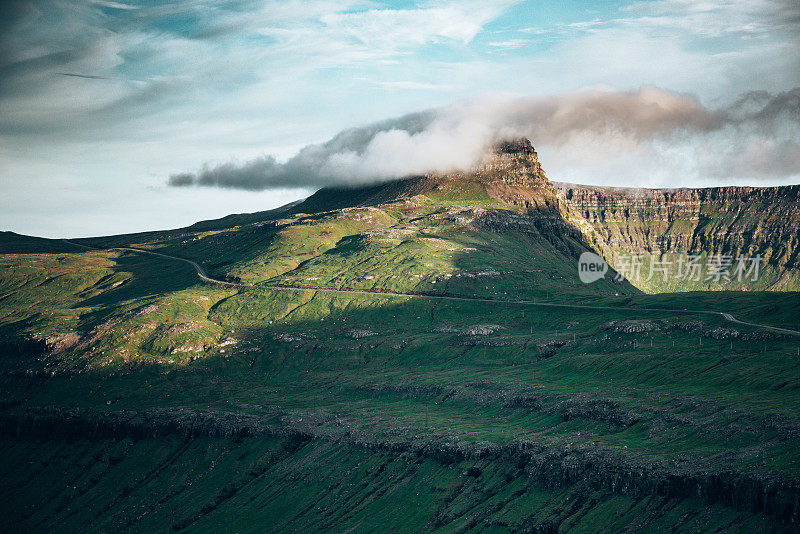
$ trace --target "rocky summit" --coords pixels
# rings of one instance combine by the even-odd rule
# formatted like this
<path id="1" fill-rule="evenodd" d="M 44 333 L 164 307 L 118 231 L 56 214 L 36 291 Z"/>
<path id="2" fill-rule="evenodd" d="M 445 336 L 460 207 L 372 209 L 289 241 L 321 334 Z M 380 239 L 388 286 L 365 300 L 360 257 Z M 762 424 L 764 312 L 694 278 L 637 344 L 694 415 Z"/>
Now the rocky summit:
<path id="1" fill-rule="evenodd" d="M 550 184 L 540 163 L 536 152 L 530 141 L 526 138 L 502 141 L 492 147 L 477 167 L 477 175 L 490 181 L 500 181 L 507 184 L 516 186 L 534 188 L 538 187 L 549 188 Z"/>

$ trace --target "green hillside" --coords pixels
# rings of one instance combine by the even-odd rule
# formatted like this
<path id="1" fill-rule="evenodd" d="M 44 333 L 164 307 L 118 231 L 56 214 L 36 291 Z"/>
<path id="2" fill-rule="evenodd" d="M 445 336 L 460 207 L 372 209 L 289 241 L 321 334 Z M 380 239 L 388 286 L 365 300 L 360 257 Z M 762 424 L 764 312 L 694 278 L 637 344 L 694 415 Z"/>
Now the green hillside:
<path id="1" fill-rule="evenodd" d="M 6 235 L 0 242 L 0 409 L 4 520 L 16 531 L 266 531 L 617 532 L 622 531 L 743 532 L 796 531 L 800 515 L 800 377 L 798 292 L 763 291 L 645 292 L 613 274 L 588 285 L 578 279 L 577 260 L 583 252 L 609 253 L 607 236 L 592 234 L 545 176 L 531 146 L 509 145 L 474 173 L 416 178 L 355 190 L 323 190 L 303 202 L 270 212 L 230 217 L 177 230 L 59 242 Z M 192 266 L 176 258 L 194 260 L 224 285 L 201 280 Z M 130 248 L 160 252 L 174 258 L 146 254 Z"/>

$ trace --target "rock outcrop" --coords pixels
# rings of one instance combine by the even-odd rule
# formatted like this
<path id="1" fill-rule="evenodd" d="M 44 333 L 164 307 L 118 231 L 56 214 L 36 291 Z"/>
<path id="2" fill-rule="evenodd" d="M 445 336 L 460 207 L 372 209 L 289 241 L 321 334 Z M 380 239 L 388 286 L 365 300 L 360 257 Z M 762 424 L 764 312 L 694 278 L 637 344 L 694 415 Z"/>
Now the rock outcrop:
<path id="1" fill-rule="evenodd" d="M 281 437 L 300 444 L 317 439 L 426 458 L 446 464 L 469 460 L 500 462 L 512 465 L 546 489 L 557 489 L 580 483 L 593 490 L 635 496 L 658 495 L 676 499 L 698 499 L 705 504 L 719 504 L 739 510 L 773 515 L 782 522 L 795 525 L 800 521 L 800 490 L 797 481 L 771 472 L 750 473 L 712 470 L 690 461 L 652 461 L 627 455 L 623 451 L 575 444 L 517 441 L 501 444 L 408 436 L 387 437 L 374 436 L 351 427 L 344 421 L 329 417 L 306 414 L 279 417 L 280 423 L 273 422 L 277 413 L 269 417 L 214 411 L 197 411 L 187 408 L 162 408 L 145 410 L 100 413 L 77 409 L 41 408 L 11 409 L 0 412 L 0 428 L 6 436 L 37 436 L 41 438 L 74 440 L 107 438 L 118 439 L 142 439 L 175 435 L 190 439 L 197 437 L 236 439 L 261 436 Z"/>
<path id="2" fill-rule="evenodd" d="M 475 172 L 479 177 L 489 181 L 500 181 L 510 185 L 515 186 L 553 190 L 553 185 L 548 179 L 538 159 L 537 153 L 529 140 L 525 138 L 502 141 L 496 144 L 476 167 Z"/>
<path id="3" fill-rule="evenodd" d="M 686 189 L 634 189 L 597 187 L 558 183 L 557 188 L 561 198 L 593 234 L 593 244 L 613 263 L 622 254 L 658 254 L 673 253 L 761 257 L 763 265 L 774 272 L 776 289 L 793 289 L 793 282 L 786 277 L 799 268 L 798 247 L 800 243 L 800 186 L 760 187 L 729 187 Z"/>

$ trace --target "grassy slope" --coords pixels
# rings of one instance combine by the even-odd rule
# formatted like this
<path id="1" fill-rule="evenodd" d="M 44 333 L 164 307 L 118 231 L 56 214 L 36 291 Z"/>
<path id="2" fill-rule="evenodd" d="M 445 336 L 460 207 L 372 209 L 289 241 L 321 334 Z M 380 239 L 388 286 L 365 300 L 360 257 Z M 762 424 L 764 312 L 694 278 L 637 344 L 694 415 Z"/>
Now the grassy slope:
<path id="1" fill-rule="evenodd" d="M 552 298 L 556 295 L 588 297 L 639 292 L 627 283 L 617 284 L 606 279 L 589 286 L 582 285 L 575 275 L 575 258 L 587 248 L 574 237 L 555 231 L 545 239 L 536 228 L 493 228 L 483 220 L 493 213 L 511 213 L 510 206 L 490 198 L 474 184 L 465 191 L 449 189 L 373 207 L 361 207 L 310 215 L 302 213 L 271 221 L 252 223 L 226 230 L 169 232 L 158 235 L 149 234 L 126 240 L 121 236 L 84 241 L 97 246 L 136 246 L 192 259 L 204 265 L 211 274 L 252 284 L 371 289 L 406 292 L 410 291 L 499 297 L 513 293 L 518 298 Z M 465 200 L 478 195 L 478 200 Z"/>
<path id="2" fill-rule="evenodd" d="M 422 428 L 426 409 L 434 427 L 472 440 L 502 440 L 543 437 L 640 449 L 655 457 L 672 458 L 675 454 L 691 452 L 710 465 L 719 460 L 795 473 L 800 467 L 788 441 L 769 430 L 759 430 L 768 417 L 789 428 L 797 416 L 798 379 L 794 340 L 752 333 L 753 339 L 714 338 L 730 328 L 720 319 L 711 317 L 698 326 L 688 318 L 657 312 L 635 313 L 601 313 L 472 302 L 435 302 L 424 298 L 333 295 L 308 290 L 282 291 L 251 290 L 223 301 L 214 308 L 208 319 L 238 343 L 206 352 L 205 359 L 165 376 L 147 376 L 148 388 L 135 388 L 141 377 L 68 379 L 52 379 L 49 388 L 36 394 L 37 404 L 78 404 L 98 408 L 110 401 L 115 410 L 173 404 L 236 410 L 236 405 L 277 405 L 287 410 L 332 412 L 379 434 L 400 426 Z M 660 329 L 645 333 L 620 333 L 607 323 L 633 318 L 652 320 Z M 592 412 L 597 401 L 610 401 L 623 423 Z M 461 331 L 481 324 L 498 325 L 494 334 L 466 335 Z M 663 426 L 676 407 L 688 417 L 685 424 Z M 744 431 L 730 422 L 744 416 L 755 429 Z M 733 438 L 743 447 L 740 455 L 731 458 L 729 447 Z M 9 399 L 30 400 L 30 392 L 24 387 Z M 553 348 L 537 346 L 554 340 L 565 344 Z M 578 398 L 587 399 L 588 404 L 566 402 Z M 530 399 L 515 407 L 512 399 Z M 579 416 L 562 421 L 571 410 Z M 353 332 L 368 332 L 367 337 L 354 336 Z M 766 465 L 759 459 L 765 454 L 770 458 Z"/>
<path id="3" fill-rule="evenodd" d="M 65 252 L 69 253 L 80 252 L 81 248 L 75 245 L 67 243 L 61 240 L 41 238 L 22 235 L 7 231 L 0 231 L 0 249 L 5 254 L 48 254 Z"/>
<path id="4" fill-rule="evenodd" d="M 655 532 L 676 528 L 687 531 L 738 525 L 743 532 L 780 531 L 769 517 L 747 517 L 722 506 L 705 507 L 690 499 L 678 502 L 661 497 L 636 497 L 609 495 L 580 486 L 550 491 L 529 483 L 514 467 L 474 461 L 445 464 L 431 460 L 416 461 L 390 453 L 323 443 L 268 439 L 248 439 L 235 442 L 202 438 L 186 442 L 179 439 L 63 442 L 37 440 L 3 441 L 7 462 L 0 470 L 7 487 L 15 489 L 3 503 L 4 517 L 23 528 L 37 531 L 50 524 L 58 532 L 123 530 L 141 532 L 188 529 L 194 532 L 286 532 L 331 530 L 355 532 L 435 530 L 441 532 L 490 531 L 503 532 L 512 526 L 528 530 L 555 531 L 555 524 L 575 532 L 619 532 L 627 528 Z M 30 463 L 33 476 L 22 476 L 17 464 Z"/>
<path id="5" fill-rule="evenodd" d="M 214 286 L 200 285 L 189 267 L 173 261 L 158 259 L 131 252 L 100 251 L 66 255 L 0 255 L 0 266 L 4 274 L 0 283 L 1 301 L 0 337 L 7 339 L 22 335 L 39 339 L 51 345 L 54 350 L 49 363 L 56 369 L 114 366 L 141 361 L 171 363 L 186 361 L 206 345 L 219 342 L 223 334 L 218 324 L 205 317 L 212 305 L 232 292 Z"/>
<path id="6" fill-rule="evenodd" d="M 230 230 L 172 232 L 132 243 L 203 261 L 219 274 L 231 274 L 256 285 L 236 291 L 199 282 L 186 264 L 120 251 L 1 256 L 0 331 L 6 338 L 33 332 L 65 344 L 73 333 L 79 340 L 44 357 L 34 349 L 9 347 L 3 352 L 2 399 L 34 405 L 79 405 L 96 411 L 170 405 L 258 413 L 278 406 L 299 427 L 303 414 L 329 414 L 353 425 L 369 440 L 398 435 L 410 441 L 483 440 L 499 443 L 525 439 L 558 447 L 576 443 L 642 461 L 674 461 L 688 469 L 797 476 L 800 469 L 796 451 L 800 369 L 796 364 L 796 339 L 725 323 L 720 317 L 636 311 L 635 307 L 725 308 L 744 318 L 797 328 L 797 294 L 708 294 L 642 296 L 628 286 L 577 283 L 572 254 L 582 246 L 569 237 L 549 240 L 513 228 L 499 232 L 458 223 L 452 200 L 436 198 L 331 214 L 289 217 L 274 224 L 254 223 Z M 581 489 L 546 490 L 493 462 L 481 466 L 486 478 L 470 489 L 459 465 L 441 487 L 428 481 L 453 469 L 434 463 L 405 467 L 401 459 L 315 444 L 313 458 L 300 462 L 303 479 L 325 487 L 345 483 L 325 465 L 365 456 L 348 470 L 383 462 L 392 469 L 410 469 L 400 480 L 443 502 L 418 513 L 392 516 L 405 528 L 447 519 L 442 525 L 452 530 L 482 513 L 498 524 L 558 524 L 594 530 L 598 520 L 612 525 L 695 522 L 706 530 L 723 523 L 745 531 L 767 518 L 719 508 L 704 516 L 690 500 L 678 503 L 601 494 L 573 510 L 557 504 Z M 213 504 L 248 471 L 239 464 L 236 476 L 219 474 L 201 498 L 181 485 L 193 476 L 184 468 L 158 467 L 163 455 L 192 465 L 242 445 L 220 440 L 197 444 L 133 443 L 130 457 L 151 457 L 153 474 L 145 483 L 175 489 L 175 495 L 153 505 L 153 517 L 211 530 L 245 512 L 265 525 L 326 521 L 340 529 L 352 524 L 368 531 L 370 518 L 386 513 L 394 499 L 364 509 L 327 505 L 305 507 L 268 498 L 281 479 L 266 470 L 208 513 L 163 516 L 181 502 Z M 320 286 L 539 299 L 552 302 L 593 302 L 630 306 L 631 311 L 598 311 L 357 293 L 330 293 Z M 97 520 L 120 526 L 129 521 L 146 530 L 147 521 L 124 490 L 108 506 L 97 504 Z M 103 452 L 118 445 L 91 442 L 79 456 L 99 470 L 89 488 L 137 476 L 125 469 L 104 466 Z M 55 491 L 64 508 L 36 511 L 40 528 L 62 522 L 75 494 L 69 487 Z M 249 444 L 240 454 L 275 455 L 276 469 L 292 471 L 295 459 L 282 456 L 282 444 Z M 384 491 L 393 479 L 357 477 L 364 494 Z M 498 508 L 489 505 L 519 483 L 521 493 Z M 41 456 L 59 458 L 58 443 L 40 443 Z M 278 290 L 260 287 L 277 283 L 317 287 Z M 4 448 L 24 459 L 21 445 L 9 441 Z M 398 496 L 414 511 L 417 495 Z M 72 516 L 76 525 L 88 522 L 88 511 Z M 346 486 L 341 498 L 359 500 Z M 652 510 L 676 510 L 662 519 Z M 43 381 L 42 372 L 62 372 Z"/>

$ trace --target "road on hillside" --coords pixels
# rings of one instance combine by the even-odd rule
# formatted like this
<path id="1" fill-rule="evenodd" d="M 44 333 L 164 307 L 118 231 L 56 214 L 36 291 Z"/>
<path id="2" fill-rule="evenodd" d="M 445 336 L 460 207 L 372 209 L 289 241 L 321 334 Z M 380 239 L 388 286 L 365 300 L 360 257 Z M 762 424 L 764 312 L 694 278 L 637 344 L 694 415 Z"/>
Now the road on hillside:
<path id="1" fill-rule="evenodd" d="M 794 335 L 800 335 L 800 331 L 761 324 L 742 321 L 736 318 L 730 313 L 717 311 L 658 308 L 628 307 L 551 303 L 545 303 L 527 300 L 509 300 L 480 297 L 454 296 L 367 290 L 287 286 L 275 285 L 266 285 L 254 286 L 211 278 L 199 263 L 189 259 L 131 247 L 115 247 L 111 250 L 124 250 L 147 254 L 186 263 L 194 268 L 199 278 L 204 281 L 230 287 L 245 288 L 256 287 L 277 290 L 305 289 L 323 292 L 415 297 L 431 299 L 527 305 L 579 309 L 624 311 L 649 311 L 688 314 L 714 315 L 722 317 L 731 323 L 746 325 Z M 67 240 L 61 241 L 89 250 L 106 250 L 77 243 Z"/>

